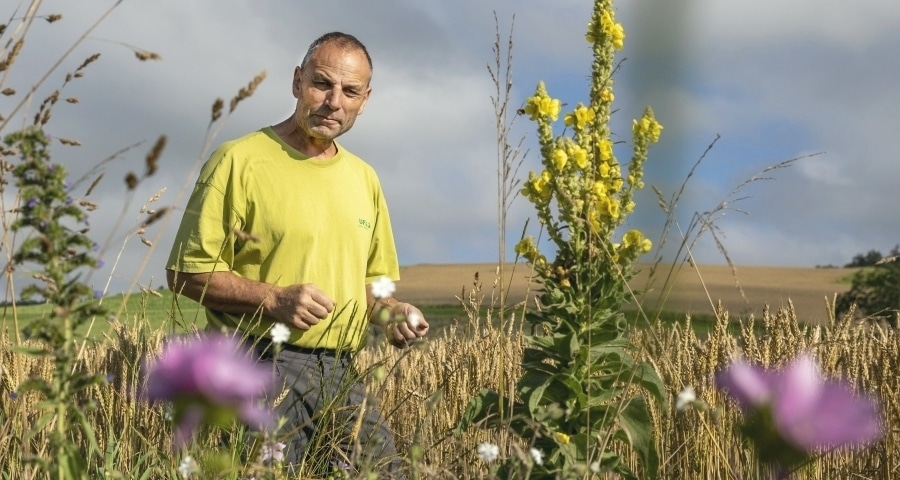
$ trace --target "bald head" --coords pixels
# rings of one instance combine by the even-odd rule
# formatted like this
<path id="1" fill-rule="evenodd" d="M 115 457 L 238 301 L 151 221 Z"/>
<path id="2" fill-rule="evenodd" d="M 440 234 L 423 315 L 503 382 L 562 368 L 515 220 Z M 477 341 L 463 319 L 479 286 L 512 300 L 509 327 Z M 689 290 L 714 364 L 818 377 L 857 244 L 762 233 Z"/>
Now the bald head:
<path id="1" fill-rule="evenodd" d="M 373 67 L 371 58 L 366 48 L 355 36 L 340 32 L 331 32 L 323 35 L 318 38 L 311 43 L 307 51 L 300 64 L 301 69 L 305 66 L 316 51 L 324 45 L 332 46 L 342 50 L 354 50 L 358 51 L 364 55 L 371 71 Z"/>

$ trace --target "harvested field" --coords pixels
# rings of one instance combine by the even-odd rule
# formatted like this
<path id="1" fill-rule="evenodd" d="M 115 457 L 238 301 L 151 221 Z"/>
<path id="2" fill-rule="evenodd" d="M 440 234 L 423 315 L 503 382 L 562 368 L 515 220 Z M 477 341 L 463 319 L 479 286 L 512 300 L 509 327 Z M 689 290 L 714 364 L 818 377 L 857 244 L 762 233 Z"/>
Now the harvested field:
<path id="1" fill-rule="evenodd" d="M 732 317 L 744 318 L 753 312 L 758 318 L 767 305 L 774 309 L 793 303 L 799 320 L 818 324 L 827 320 L 826 298 L 830 302 L 836 294 L 849 290 L 850 284 L 847 280 L 855 269 L 836 268 L 736 266 L 736 277 L 728 265 L 700 265 L 697 269 L 685 265 L 675 277 L 663 306 L 663 310 L 709 314 L 713 312 L 710 299 L 714 302 L 720 301 Z M 488 263 L 467 264 L 421 264 L 401 267 L 401 280 L 398 284 L 398 298 L 423 305 L 439 305 L 454 304 L 464 289 L 468 293 L 473 286 L 474 274 L 478 274 L 488 304 L 493 284 L 497 278 L 497 265 Z M 525 299 L 530 271 L 525 264 L 509 264 L 504 267 L 506 278 L 512 278 L 509 299 L 514 303 Z M 654 309 L 660 296 L 670 266 L 664 265 L 654 273 L 651 288 L 643 303 L 645 309 Z M 646 289 L 650 266 L 643 265 L 640 272 L 631 282 L 632 289 Z"/>

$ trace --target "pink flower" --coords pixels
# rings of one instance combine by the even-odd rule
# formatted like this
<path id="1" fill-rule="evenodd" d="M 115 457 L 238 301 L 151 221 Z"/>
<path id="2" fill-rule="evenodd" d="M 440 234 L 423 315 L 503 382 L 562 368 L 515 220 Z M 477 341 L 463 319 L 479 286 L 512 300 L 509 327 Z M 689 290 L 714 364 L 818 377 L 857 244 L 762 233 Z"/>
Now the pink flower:
<path id="1" fill-rule="evenodd" d="M 182 447 L 189 441 L 197 427 L 204 422 L 219 423 L 236 417 L 253 428 L 260 429 L 272 428 L 274 421 L 271 411 L 261 406 L 261 399 L 273 389 L 274 379 L 272 371 L 259 365 L 248 348 L 231 336 L 222 334 L 209 334 L 198 336 L 175 338 L 166 343 L 157 359 L 146 362 L 145 369 L 147 380 L 144 396 L 149 402 L 168 401 L 174 402 L 174 419 L 176 423 L 175 443 L 177 447 Z"/>
<path id="2" fill-rule="evenodd" d="M 743 360 L 738 360 L 716 375 L 716 385 L 734 398 L 747 416 L 743 430 L 769 458 L 763 459 L 787 465 L 795 463 L 803 456 L 824 447 L 837 447 L 855 444 L 866 444 L 878 439 L 882 433 L 877 405 L 872 398 L 856 396 L 848 385 L 840 381 L 823 379 L 818 366 L 810 355 L 802 354 L 780 370 L 767 370 L 757 366 L 752 366 Z"/>

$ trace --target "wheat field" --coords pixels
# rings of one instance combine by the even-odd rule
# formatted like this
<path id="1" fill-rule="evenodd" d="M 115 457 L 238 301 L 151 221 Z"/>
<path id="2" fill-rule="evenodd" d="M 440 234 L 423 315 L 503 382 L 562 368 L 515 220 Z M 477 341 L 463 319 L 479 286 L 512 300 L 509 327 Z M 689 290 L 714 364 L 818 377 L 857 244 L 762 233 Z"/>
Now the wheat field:
<path id="1" fill-rule="evenodd" d="M 738 353 L 762 365 L 777 366 L 803 350 L 817 355 L 827 375 L 846 379 L 862 392 L 872 393 L 880 402 L 884 413 L 884 439 L 869 448 L 825 454 L 794 474 L 796 479 L 892 479 L 900 476 L 900 383 L 900 334 L 880 326 L 828 316 L 824 298 L 847 287 L 839 282 L 848 271 L 809 269 L 792 271 L 747 267 L 739 269 L 747 298 L 774 308 L 736 315 L 720 307 L 714 327 L 703 339 L 696 336 L 688 314 L 680 324 L 657 323 L 630 334 L 640 357 L 653 363 L 667 386 L 670 400 L 666 408 L 654 410 L 655 441 L 661 457 L 660 479 L 765 479 L 770 474 L 752 462 L 750 451 L 733 430 L 741 415 L 711 384 L 712 375 Z M 498 297 L 496 268 L 486 264 L 443 266 L 412 266 L 404 268 L 398 294 L 413 302 L 440 304 L 459 301 L 461 320 L 413 349 L 397 350 L 377 341 L 357 355 L 358 370 L 370 373 L 383 366 L 387 376 L 369 375 L 370 390 L 378 396 L 402 452 L 417 452 L 414 462 L 418 478 L 472 479 L 493 477 L 474 451 L 479 442 L 490 441 L 501 446 L 502 455 L 522 455 L 521 444 L 503 431 L 472 430 L 458 437 L 451 433 L 470 398 L 483 387 L 509 392 L 521 372 L 519 364 L 523 347 L 521 313 L 515 295 L 526 296 L 527 273 L 520 265 L 516 270 L 505 319 L 497 322 L 495 309 L 483 308 Z M 148 324 L 139 311 L 104 341 L 87 346 L 83 359 L 91 370 L 107 373 L 112 383 L 91 387 L 91 401 L 97 402 L 88 419 L 97 431 L 97 443 L 108 452 L 106 470 L 120 472 L 122 478 L 175 478 L 178 459 L 169 452 L 171 426 L 162 407 L 150 407 L 135 399 L 140 386 L 139 358 L 158 349 L 164 335 L 141 327 Z M 11 339 L 3 337 L 0 361 L 3 366 L 2 388 L 9 393 L 29 375 L 50 376 L 52 364 L 13 352 Z M 31 478 L 25 459 L 41 452 L 47 431 L 22 444 L 13 434 L 0 437 L 0 470 L 12 473 L 11 478 Z M 17 422 L 34 422 L 36 397 L 1 395 L 0 410 L 5 413 L 3 431 L 15 433 Z M 725 297 L 734 284 L 729 268 L 704 267 L 704 283 L 710 292 L 722 292 L 723 306 L 741 295 Z M 673 397 L 685 386 L 693 386 L 699 397 L 713 407 L 710 412 L 675 412 Z M 805 298 L 774 291 L 775 283 L 796 277 L 797 291 L 807 292 Z M 821 300 L 823 313 L 808 316 L 817 322 L 800 321 L 800 304 L 815 306 Z M 683 299 L 675 288 L 671 301 L 710 303 L 700 295 Z M 199 439 L 198 448 L 215 446 L 215 437 Z M 154 475 L 136 474 L 154 468 Z"/>

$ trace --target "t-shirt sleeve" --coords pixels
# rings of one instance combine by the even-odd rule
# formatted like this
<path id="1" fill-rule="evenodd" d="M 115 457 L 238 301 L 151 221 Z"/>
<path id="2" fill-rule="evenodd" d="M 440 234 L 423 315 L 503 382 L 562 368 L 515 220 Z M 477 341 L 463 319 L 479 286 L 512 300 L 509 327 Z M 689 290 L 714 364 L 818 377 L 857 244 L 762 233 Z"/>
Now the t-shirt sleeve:
<path id="1" fill-rule="evenodd" d="M 376 185 L 375 196 L 376 217 L 366 273 L 366 283 L 370 283 L 383 275 L 395 281 L 399 280 L 399 269 L 397 252 L 391 226 L 387 204 L 380 186 Z"/>
<path id="2" fill-rule="evenodd" d="M 235 196 L 233 182 L 233 174 L 224 152 L 215 152 L 204 167 L 187 204 L 167 264 L 167 269 L 188 273 L 206 273 L 218 271 L 231 271 L 234 259 L 235 243 L 235 231 L 241 231 L 241 221 L 234 208 Z"/>

